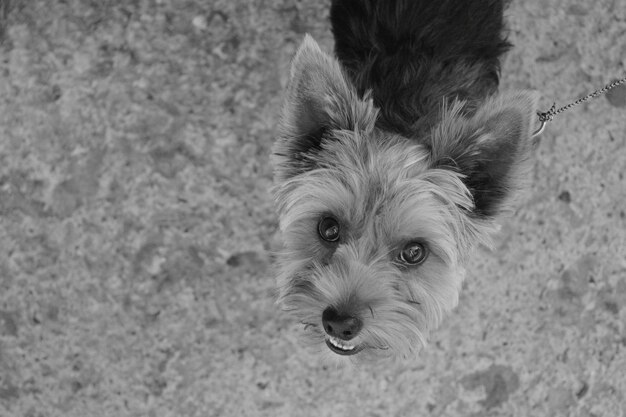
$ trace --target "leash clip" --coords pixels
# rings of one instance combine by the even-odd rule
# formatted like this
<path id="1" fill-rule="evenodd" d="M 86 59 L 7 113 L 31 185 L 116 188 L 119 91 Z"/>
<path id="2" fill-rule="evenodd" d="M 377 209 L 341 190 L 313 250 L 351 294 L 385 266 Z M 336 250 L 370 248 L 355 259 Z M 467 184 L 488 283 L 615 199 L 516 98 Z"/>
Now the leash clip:
<path id="1" fill-rule="evenodd" d="M 552 107 L 546 112 L 537 112 L 538 119 L 541 124 L 539 128 L 534 132 L 533 131 L 532 137 L 535 137 L 541 134 L 544 130 L 547 123 L 548 122 L 553 120 L 555 113 L 556 103 L 553 103 Z"/>

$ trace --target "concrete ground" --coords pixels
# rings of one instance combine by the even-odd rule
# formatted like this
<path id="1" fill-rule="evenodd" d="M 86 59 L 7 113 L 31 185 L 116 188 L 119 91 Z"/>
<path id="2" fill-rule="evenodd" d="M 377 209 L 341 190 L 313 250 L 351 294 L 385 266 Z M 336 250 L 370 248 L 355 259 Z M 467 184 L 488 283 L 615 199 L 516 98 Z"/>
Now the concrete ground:
<path id="1" fill-rule="evenodd" d="M 505 220 L 494 252 L 481 249 L 473 260 L 460 305 L 433 336 L 427 349 L 411 360 L 350 370 L 326 367 L 297 343 L 301 328 L 273 306 L 273 281 L 270 253 L 279 240 L 270 194 L 271 172 L 268 160 L 290 57 L 305 33 L 310 33 L 331 52 L 327 1 L 261 0 L 1 0 L 0 15 L 0 417 L 171 416 L 525 416 L 625 417 L 626 405 L 626 87 L 559 115 L 547 128 L 535 153 L 532 185 L 511 217 Z M 626 74 L 626 0 L 516 0 L 507 13 L 515 49 L 504 60 L 502 88 L 535 88 L 543 93 L 542 108 L 564 104 Z"/>

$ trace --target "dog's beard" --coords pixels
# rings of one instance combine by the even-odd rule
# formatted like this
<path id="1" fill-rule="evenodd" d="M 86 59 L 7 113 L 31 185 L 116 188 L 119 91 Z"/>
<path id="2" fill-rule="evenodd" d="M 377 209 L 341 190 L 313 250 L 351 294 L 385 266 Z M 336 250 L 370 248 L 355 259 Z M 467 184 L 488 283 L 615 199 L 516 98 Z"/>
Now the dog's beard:
<path id="1" fill-rule="evenodd" d="M 334 350 L 328 344 L 333 342 L 323 328 L 322 317 L 324 310 L 330 306 L 349 311 L 363 321 L 362 330 L 352 339 L 342 343 L 351 350 L 344 356 L 355 363 L 389 357 L 409 357 L 418 353 L 426 344 L 430 330 L 438 326 L 445 312 L 456 305 L 463 276 L 463 269 L 453 269 L 434 260 L 419 273 L 426 274 L 448 288 L 427 288 L 420 280 L 419 275 L 403 272 L 382 258 L 365 264 L 355 259 L 356 249 L 346 246 L 335 253 L 333 263 L 326 265 L 312 263 L 297 272 L 285 268 L 281 280 L 279 304 L 303 325 L 302 344 L 318 352 L 329 352 Z"/>

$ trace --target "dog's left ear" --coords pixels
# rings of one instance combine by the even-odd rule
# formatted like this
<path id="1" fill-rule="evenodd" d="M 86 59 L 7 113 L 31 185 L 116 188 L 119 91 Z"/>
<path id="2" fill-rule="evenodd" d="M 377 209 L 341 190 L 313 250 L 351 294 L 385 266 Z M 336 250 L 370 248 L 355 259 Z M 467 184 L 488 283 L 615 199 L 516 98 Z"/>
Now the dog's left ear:
<path id="1" fill-rule="evenodd" d="M 373 128 L 376 116 L 371 100 L 359 98 L 355 90 L 346 77 L 338 61 L 322 51 L 313 38 L 306 35 L 292 62 L 290 78 L 282 111 L 280 126 L 280 136 L 275 144 L 272 159 L 275 167 L 277 179 L 281 181 L 316 167 L 314 155 L 321 151 L 324 140 L 329 140 L 331 130 L 367 130 Z"/>
<path id="2" fill-rule="evenodd" d="M 539 94 L 528 90 L 504 94 L 488 99 L 471 118 L 467 118 L 462 115 L 462 103 L 456 103 L 444 111 L 441 124 L 432 133 L 432 157 L 434 167 L 450 169 L 460 172 L 463 176 L 463 181 L 472 195 L 474 202 L 472 214 L 478 217 L 487 218 L 495 216 L 508 201 L 513 191 L 522 187 L 527 177 L 528 161 L 532 147 L 531 135 L 538 105 Z"/>

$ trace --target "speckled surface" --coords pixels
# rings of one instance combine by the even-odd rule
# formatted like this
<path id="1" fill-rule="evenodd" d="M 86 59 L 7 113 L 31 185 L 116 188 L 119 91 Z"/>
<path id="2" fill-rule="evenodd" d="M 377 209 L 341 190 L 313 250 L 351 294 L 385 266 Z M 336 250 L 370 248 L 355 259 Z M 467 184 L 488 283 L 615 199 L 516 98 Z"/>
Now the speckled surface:
<path id="1" fill-rule="evenodd" d="M 480 249 L 473 262 L 458 309 L 448 318 L 421 355 L 411 360 L 356 369 L 326 368 L 297 343 L 299 328 L 274 308 L 271 252 L 279 240 L 270 196 L 271 168 L 267 162 L 290 58 L 305 32 L 311 33 L 328 52 L 332 49 L 325 2 L 274 0 L 92 0 L 2 0 L 0 12 L 0 416 L 46 417 L 51 416 L 539 416 L 624 417 L 626 408 L 626 87 L 562 114 L 549 125 L 535 152 L 532 183 L 518 210 L 505 220 L 494 252 Z M 537 88 L 543 95 L 542 106 L 561 105 L 626 74 L 626 1 L 516 0 L 507 12 L 515 48 L 504 61 L 502 88 Z"/>

